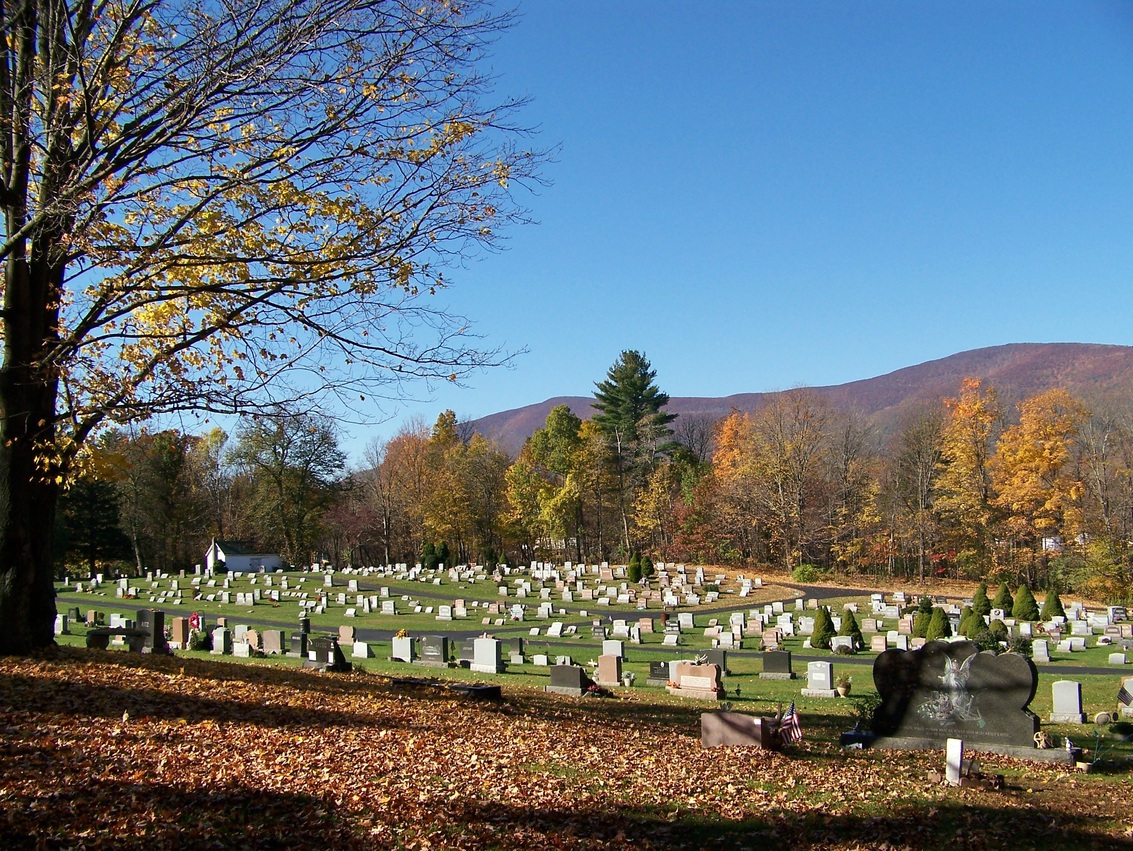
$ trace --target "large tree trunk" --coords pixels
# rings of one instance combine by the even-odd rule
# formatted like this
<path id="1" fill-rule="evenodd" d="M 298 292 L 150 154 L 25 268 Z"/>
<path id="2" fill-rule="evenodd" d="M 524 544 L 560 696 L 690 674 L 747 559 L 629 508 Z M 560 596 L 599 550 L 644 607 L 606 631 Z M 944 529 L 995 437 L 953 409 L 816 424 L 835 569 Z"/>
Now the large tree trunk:
<path id="1" fill-rule="evenodd" d="M 45 262 L 30 262 L 19 256 L 9 257 L 5 265 L 4 326 L 4 357 L 0 372 L 0 654 L 22 654 L 54 643 L 55 601 L 52 550 L 62 460 L 56 457 L 55 432 L 57 381 L 39 361 L 54 335 L 61 270 L 50 270 Z"/>

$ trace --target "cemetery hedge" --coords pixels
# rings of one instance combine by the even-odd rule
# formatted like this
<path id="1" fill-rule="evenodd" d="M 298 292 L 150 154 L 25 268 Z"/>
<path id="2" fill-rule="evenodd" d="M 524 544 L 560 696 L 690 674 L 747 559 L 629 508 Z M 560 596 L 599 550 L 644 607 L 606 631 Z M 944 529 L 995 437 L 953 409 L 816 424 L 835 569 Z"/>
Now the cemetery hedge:
<path id="1" fill-rule="evenodd" d="M 204 660 L 60 648 L 28 659 L 0 658 L 0 842 L 5 847 L 142 848 L 169 847 L 472 848 L 773 848 L 1128 847 L 1132 824 L 1127 767 L 1113 762 L 1099 774 L 1071 775 L 1064 768 L 987 755 L 978 758 L 985 771 L 1006 775 L 1006 789 L 952 788 L 929 781 L 927 771 L 943 767 L 939 752 L 844 751 L 835 744 L 837 734 L 851 726 L 858 700 L 798 701 L 806 740 L 781 754 L 741 748 L 702 749 L 698 741 L 700 702 L 684 703 L 638 689 L 618 689 L 616 699 L 569 699 L 508 684 L 501 704 L 469 701 L 437 687 L 401 685 L 371 670 L 332 675 Z M 766 714 L 798 684 L 778 683 L 765 696 L 737 698 L 737 709 Z"/>

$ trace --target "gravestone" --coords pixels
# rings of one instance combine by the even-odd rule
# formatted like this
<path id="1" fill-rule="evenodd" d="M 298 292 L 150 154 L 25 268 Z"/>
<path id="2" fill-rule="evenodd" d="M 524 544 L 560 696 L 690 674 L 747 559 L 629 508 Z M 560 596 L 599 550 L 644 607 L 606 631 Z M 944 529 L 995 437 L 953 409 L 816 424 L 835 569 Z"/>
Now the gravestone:
<path id="1" fill-rule="evenodd" d="M 760 674 L 760 679 L 795 679 L 795 674 L 792 669 L 792 659 L 790 651 L 768 651 L 763 654 L 763 670 Z"/>
<path id="2" fill-rule="evenodd" d="M 874 662 L 874 681 L 881 699 L 873 719 L 873 729 L 884 747 L 943 747 L 948 738 L 962 738 L 966 747 L 1012 753 L 1016 750 L 1036 751 L 1034 737 L 1039 728 L 1038 718 L 1027 709 L 1037 686 L 1037 672 L 1032 661 L 1021 655 L 980 652 L 973 641 L 949 642 L 933 641 L 916 651 L 886 650 Z"/>
<path id="3" fill-rule="evenodd" d="M 1050 663 L 1049 648 L 1049 644 L 1047 640 L 1043 639 L 1037 639 L 1033 641 L 1032 650 L 1032 658 L 1036 662 Z"/>
<path id="4" fill-rule="evenodd" d="M 956 786 L 961 785 L 961 774 L 963 762 L 963 740 L 950 738 L 946 742 L 946 780 L 949 785 Z"/>
<path id="5" fill-rule="evenodd" d="M 649 675 L 646 681 L 647 686 L 667 687 L 669 680 L 669 663 L 664 661 L 651 661 L 649 664 Z"/>
<path id="6" fill-rule="evenodd" d="M 137 613 L 137 628 L 146 631 L 142 653 L 165 653 L 168 649 L 164 632 L 165 614 L 162 610 L 140 609 Z"/>
<path id="7" fill-rule="evenodd" d="M 764 719 L 742 713 L 717 711 L 701 713 L 701 743 L 704 748 L 724 746 L 744 746 L 770 750 L 774 750 L 776 737 L 772 734 L 770 719 Z"/>
<path id="8" fill-rule="evenodd" d="M 347 661 L 335 637 L 331 635 L 311 637 L 308 642 L 308 658 L 303 663 L 303 668 L 314 668 L 329 672 L 347 672 L 352 670 L 352 663 Z"/>
<path id="9" fill-rule="evenodd" d="M 669 693 L 678 696 L 698 699 L 719 700 L 724 697 L 724 691 L 720 681 L 720 669 L 715 665 L 703 665 L 682 661 L 675 664 L 671 670 L 674 685 L 666 687 Z"/>
<path id="10" fill-rule="evenodd" d="M 232 651 L 232 635 L 231 631 L 224 627 L 217 627 L 212 634 L 212 648 L 210 652 L 214 655 L 231 655 Z"/>
<path id="11" fill-rule="evenodd" d="M 707 663 L 718 666 L 722 675 L 726 676 L 728 674 L 727 661 L 727 651 L 722 649 L 716 649 L 714 648 L 703 651 L 703 655 L 706 659 Z"/>
<path id="12" fill-rule="evenodd" d="M 173 617 L 171 623 L 171 644 L 174 648 L 183 650 L 188 648 L 190 634 L 189 619 L 183 616 Z"/>
<path id="13" fill-rule="evenodd" d="M 854 646 L 854 639 L 850 636 L 834 636 L 831 640 L 831 650 L 837 652 L 839 648 L 843 648 L 850 653 L 854 653 L 856 649 Z"/>
<path id="14" fill-rule="evenodd" d="M 550 685 L 544 687 L 545 692 L 575 696 L 582 696 L 593 683 L 582 667 L 573 665 L 555 665 L 550 668 Z"/>
<path id="15" fill-rule="evenodd" d="M 870 648 L 871 652 L 882 653 L 887 650 L 887 637 L 883 634 L 875 634 L 871 637 Z"/>
<path id="16" fill-rule="evenodd" d="M 803 696 L 810 697 L 832 698 L 838 696 L 833 684 L 833 664 L 826 661 L 808 662 L 807 673 L 807 687 L 802 690 Z"/>
<path id="17" fill-rule="evenodd" d="M 284 651 L 284 634 L 281 630 L 273 629 L 266 629 L 262 635 L 263 651 L 265 655 L 281 655 Z"/>
<path id="18" fill-rule="evenodd" d="M 473 658 L 470 666 L 471 670 L 483 673 L 500 673 L 504 671 L 504 667 L 500 642 L 493 638 L 482 637 L 474 639 L 473 652 Z"/>
<path id="19" fill-rule="evenodd" d="M 598 665 L 596 681 L 601 686 L 621 686 L 622 666 L 622 659 L 621 655 L 604 654 L 598 657 Z"/>
<path id="20" fill-rule="evenodd" d="M 624 660 L 625 659 L 624 642 L 620 640 L 612 639 L 605 639 L 602 643 L 602 655 L 610 655 L 617 656 Z"/>
<path id="21" fill-rule="evenodd" d="M 395 636 L 392 640 L 391 660 L 398 661 L 407 663 L 411 663 L 415 661 L 416 656 L 414 639 L 405 636 L 401 637 Z"/>
<path id="22" fill-rule="evenodd" d="M 420 643 L 420 658 L 417 664 L 436 667 L 448 667 L 450 654 L 448 637 L 438 635 L 422 636 Z"/>
<path id="23" fill-rule="evenodd" d="M 296 657 L 306 659 L 308 655 L 308 645 L 309 635 L 306 633 L 299 632 L 292 635 L 290 639 L 290 648 L 287 654 L 290 657 Z"/>
<path id="24" fill-rule="evenodd" d="M 1052 684 L 1053 708 L 1049 719 L 1050 723 L 1068 723 L 1081 724 L 1085 722 L 1085 716 L 1082 710 L 1081 684 L 1074 681 L 1060 680 Z"/>
<path id="25" fill-rule="evenodd" d="M 1133 678 L 1126 678 L 1121 681 L 1117 697 L 1118 711 L 1119 716 L 1124 718 L 1133 717 Z"/>

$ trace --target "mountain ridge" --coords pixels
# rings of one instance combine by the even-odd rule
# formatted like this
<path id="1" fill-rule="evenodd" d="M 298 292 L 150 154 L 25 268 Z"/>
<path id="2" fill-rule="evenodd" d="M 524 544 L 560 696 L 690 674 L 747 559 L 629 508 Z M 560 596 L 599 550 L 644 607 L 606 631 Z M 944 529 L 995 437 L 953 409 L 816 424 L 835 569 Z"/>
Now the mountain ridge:
<path id="1" fill-rule="evenodd" d="M 867 417 L 885 434 L 895 430 L 906 413 L 924 404 L 936 404 L 946 397 L 955 396 L 964 377 L 978 377 L 996 389 L 1006 411 L 1019 400 L 1057 386 L 1089 403 L 1122 394 L 1133 397 L 1133 346 L 1090 343 L 1011 343 L 966 351 L 898 369 L 885 374 L 836 385 L 806 387 L 837 409 L 855 409 Z M 557 405 L 567 404 L 578 417 L 591 417 L 593 397 L 556 396 L 537 403 L 481 417 L 471 423 L 472 428 L 515 456 L 529 435 L 544 425 L 548 412 Z M 679 416 L 722 417 L 734 410 L 746 412 L 755 411 L 769 399 L 784 390 L 734 394 L 723 397 L 672 397 L 666 410 Z"/>

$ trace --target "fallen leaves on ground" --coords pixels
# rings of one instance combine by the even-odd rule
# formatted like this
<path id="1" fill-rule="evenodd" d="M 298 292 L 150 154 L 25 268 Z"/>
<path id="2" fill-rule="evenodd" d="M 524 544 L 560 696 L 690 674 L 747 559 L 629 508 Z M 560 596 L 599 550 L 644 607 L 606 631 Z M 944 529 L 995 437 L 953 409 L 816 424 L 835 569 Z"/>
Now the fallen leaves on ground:
<path id="1" fill-rule="evenodd" d="M 1066 768 L 983 757 L 984 770 L 1009 774 L 1006 789 L 950 788 L 928 782 L 927 771 L 941 768 L 942 754 L 840 750 L 827 729 L 785 754 L 742 748 L 701 749 L 698 706 L 653 705 L 641 700 L 570 699 L 509 687 L 502 703 L 482 703 L 441 688 L 402 684 L 364 672 L 345 675 L 61 648 L 39 658 L 0 660 L 0 847 L 154 848 L 167 841 L 194 848 L 765 848 L 873 848 L 1132 847 L 1133 788 L 1123 770 L 1104 777 L 1073 775 Z"/>

